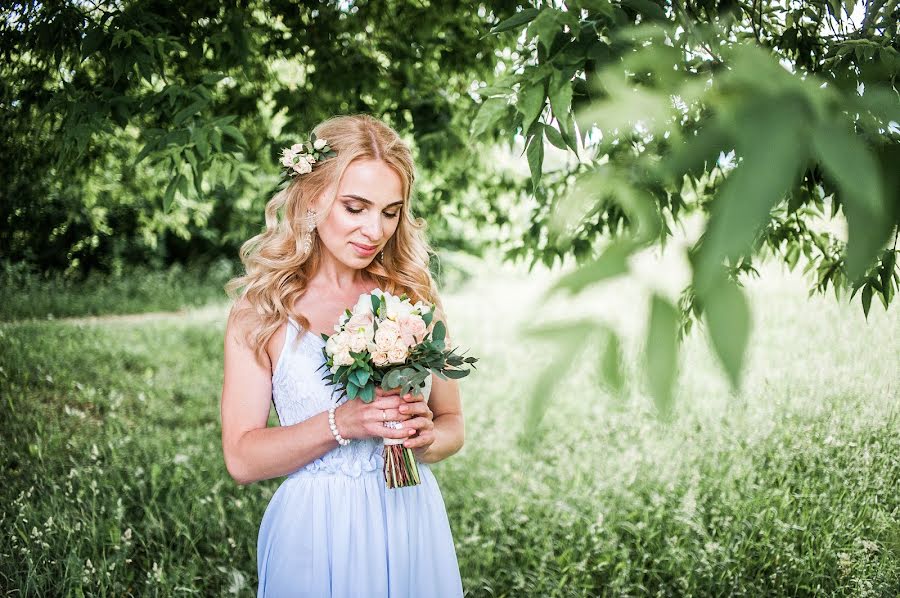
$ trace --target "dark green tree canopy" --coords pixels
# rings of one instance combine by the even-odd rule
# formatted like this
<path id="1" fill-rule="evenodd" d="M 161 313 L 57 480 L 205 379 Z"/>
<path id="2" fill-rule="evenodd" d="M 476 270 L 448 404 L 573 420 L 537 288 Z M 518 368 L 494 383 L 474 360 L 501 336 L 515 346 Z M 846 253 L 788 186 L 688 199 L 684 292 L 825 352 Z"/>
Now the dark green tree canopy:
<path id="1" fill-rule="evenodd" d="M 182 2 L 160 1 L 96 2 L 57 1 L 12 3 L 1 20 L 0 134 L 3 138 L 0 252 L 7 259 L 26 260 L 41 267 L 87 269 L 148 260 L 158 264 L 219 254 L 236 255 L 237 244 L 259 230 L 263 204 L 275 187 L 278 150 L 334 114 L 368 112 L 386 120 L 413 142 L 424 181 L 417 199 L 417 212 L 429 214 L 435 244 L 472 249 L 470 240 L 446 221 L 447 213 L 485 223 L 500 189 L 508 187 L 477 167 L 479 153 L 470 151 L 467 130 L 474 106 L 469 87 L 491 76 L 499 47 L 511 41 L 484 33 L 515 10 L 512 2 L 446 2 L 436 7 L 390 0 L 366 2 Z M 476 202 L 458 200 L 467 189 L 478 189 Z"/>

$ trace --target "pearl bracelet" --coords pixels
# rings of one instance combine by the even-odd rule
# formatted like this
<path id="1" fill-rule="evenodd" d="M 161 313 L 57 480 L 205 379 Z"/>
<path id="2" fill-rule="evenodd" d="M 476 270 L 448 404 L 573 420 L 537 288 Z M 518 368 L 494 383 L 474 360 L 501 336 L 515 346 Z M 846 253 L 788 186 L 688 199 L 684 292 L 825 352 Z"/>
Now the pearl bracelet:
<path id="1" fill-rule="evenodd" d="M 329 426 L 334 437 L 340 446 L 345 446 L 350 443 L 350 439 L 344 439 L 340 434 L 336 426 L 335 419 L 335 411 L 336 407 L 331 407 L 328 414 L 329 420 Z"/>

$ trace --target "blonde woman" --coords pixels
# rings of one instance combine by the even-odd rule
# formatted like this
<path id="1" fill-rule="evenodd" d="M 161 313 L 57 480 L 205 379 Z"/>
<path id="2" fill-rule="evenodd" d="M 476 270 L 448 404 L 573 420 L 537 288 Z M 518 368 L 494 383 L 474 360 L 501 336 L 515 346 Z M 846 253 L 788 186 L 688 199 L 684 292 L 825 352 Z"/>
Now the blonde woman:
<path id="1" fill-rule="evenodd" d="M 290 184 L 266 206 L 266 231 L 246 242 L 240 252 L 247 272 L 225 287 L 235 300 L 226 329 L 221 419 L 224 460 L 230 474 L 240 485 L 287 475 L 265 510 L 258 537 L 258 596 L 462 596 L 462 586 L 451 531 L 440 489 L 428 465 L 456 453 L 464 442 L 464 428 L 457 382 L 430 378 L 421 397 L 378 389 L 373 403 L 337 398 L 322 377 L 322 333 L 331 334 L 342 312 L 356 303 L 358 296 L 376 288 L 437 304 L 436 319 L 445 319 L 428 267 L 429 249 L 423 237 L 424 223 L 411 217 L 410 201 L 415 175 L 410 149 L 389 126 L 365 114 L 331 118 L 314 128 L 309 142 L 286 149 L 282 164 L 293 171 Z M 386 490 L 383 474 L 382 442 L 384 438 L 402 438 L 420 462 L 421 485 Z M 274 404 L 281 426 L 267 427 L 270 400 Z M 402 421 L 401 429 L 385 428 L 383 421 Z"/>

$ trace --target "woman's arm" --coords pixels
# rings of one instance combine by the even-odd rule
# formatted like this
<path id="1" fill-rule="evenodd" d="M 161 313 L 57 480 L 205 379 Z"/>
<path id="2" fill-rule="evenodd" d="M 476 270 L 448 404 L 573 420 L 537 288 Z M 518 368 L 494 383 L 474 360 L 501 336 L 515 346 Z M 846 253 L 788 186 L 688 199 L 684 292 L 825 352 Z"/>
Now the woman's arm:
<path id="1" fill-rule="evenodd" d="M 453 379 L 444 380 L 432 374 L 432 388 L 427 405 L 421 397 L 405 399 L 408 403 L 400 407 L 400 413 L 411 413 L 417 416 L 408 423 L 418 429 L 418 435 L 404 442 L 404 446 L 412 448 L 418 460 L 427 463 L 434 463 L 453 455 L 461 449 L 464 443 L 464 423 L 458 381 Z M 452 347 L 448 329 L 445 335 L 446 347 Z M 446 320 L 441 313 L 438 319 L 443 319 L 446 327 Z"/>
<path id="2" fill-rule="evenodd" d="M 433 375 L 431 392 L 427 406 L 433 414 L 433 443 L 423 448 L 413 448 L 418 460 L 425 463 L 434 463 L 442 460 L 458 452 L 464 444 L 464 423 L 457 380 L 450 379 L 443 380 Z M 418 436 L 406 441 L 405 446 L 416 447 L 421 443 L 416 442 L 424 434 L 421 428 Z M 401 406 L 401 413 L 405 413 L 404 406 Z"/>
<path id="3" fill-rule="evenodd" d="M 271 368 L 268 358 L 264 364 L 258 363 L 252 349 L 245 341 L 245 335 L 252 322 L 249 317 L 254 313 L 234 310 L 226 326 L 224 346 L 224 377 L 221 404 L 222 441 L 225 464 L 229 474 L 240 484 L 288 475 L 339 445 L 329 429 L 327 412 L 320 413 L 298 424 L 267 428 L 267 421 L 272 393 Z M 409 419 L 397 410 L 401 401 L 398 395 L 383 396 L 367 405 L 359 401 L 348 401 L 336 410 L 335 417 L 338 430 L 345 439 L 361 438 L 375 435 L 407 438 L 410 433 L 409 428 L 392 430 L 381 425 L 381 410 L 385 408 L 395 421 Z"/>

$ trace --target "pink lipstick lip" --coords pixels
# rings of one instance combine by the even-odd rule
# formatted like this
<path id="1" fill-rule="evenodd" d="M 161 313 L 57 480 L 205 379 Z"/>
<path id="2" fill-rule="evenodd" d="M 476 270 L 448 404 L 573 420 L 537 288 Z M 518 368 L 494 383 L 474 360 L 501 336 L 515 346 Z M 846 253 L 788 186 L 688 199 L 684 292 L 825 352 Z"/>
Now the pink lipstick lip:
<path id="1" fill-rule="evenodd" d="M 351 244 L 355 246 L 361 253 L 368 254 L 374 253 L 377 249 L 377 246 L 372 246 L 362 245 L 357 243 L 351 242 Z"/>

